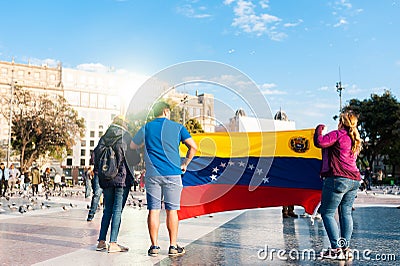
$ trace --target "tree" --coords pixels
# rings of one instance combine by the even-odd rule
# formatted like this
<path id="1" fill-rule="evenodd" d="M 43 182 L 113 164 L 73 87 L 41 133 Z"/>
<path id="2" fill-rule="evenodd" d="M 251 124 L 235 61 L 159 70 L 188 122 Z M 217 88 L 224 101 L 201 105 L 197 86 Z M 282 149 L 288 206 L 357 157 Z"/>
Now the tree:
<path id="1" fill-rule="evenodd" d="M 364 166 L 373 166 L 376 160 L 383 160 L 394 165 L 400 162 L 400 157 L 398 148 L 400 147 L 400 104 L 393 95 L 389 91 L 385 91 L 382 96 L 376 94 L 372 94 L 370 99 L 366 99 L 362 101 L 355 99 L 350 100 L 349 105 L 344 109 L 350 109 L 359 114 L 359 126 L 360 136 L 363 140 L 363 148 L 360 154 Z"/>
<path id="2" fill-rule="evenodd" d="M 193 134 L 200 133 L 204 133 L 204 130 L 203 130 L 201 125 L 197 119 L 192 118 L 187 121 L 186 120 L 185 126 L 189 133 Z"/>
<path id="3" fill-rule="evenodd" d="M 75 143 L 74 139 L 78 136 L 82 137 L 85 127 L 83 118 L 79 118 L 77 113 L 68 103 L 65 98 L 59 95 L 40 94 L 38 95 L 28 89 L 16 86 L 14 91 L 12 115 L 12 145 L 13 149 L 19 151 L 22 170 L 26 170 L 40 155 L 53 154 L 59 154 L 67 149 L 70 149 Z M 2 114 L 6 117 L 9 116 L 10 108 L 7 112 Z"/>

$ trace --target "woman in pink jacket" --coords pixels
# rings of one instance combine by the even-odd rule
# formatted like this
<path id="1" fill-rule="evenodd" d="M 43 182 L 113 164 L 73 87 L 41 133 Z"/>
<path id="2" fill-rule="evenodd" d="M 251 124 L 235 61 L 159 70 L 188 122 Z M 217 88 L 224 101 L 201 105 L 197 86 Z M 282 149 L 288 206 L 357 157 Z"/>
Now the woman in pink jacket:
<path id="1" fill-rule="evenodd" d="M 358 169 L 356 165 L 356 160 L 361 148 L 361 142 L 357 126 L 358 118 L 352 111 L 348 111 L 341 114 L 339 120 L 338 129 L 323 135 L 322 132 L 325 126 L 323 125 L 318 125 L 315 131 L 314 138 L 314 142 L 317 147 L 322 148 L 322 166 L 321 175 L 324 179 L 320 211 L 323 221 L 331 246 L 331 247 L 321 253 L 322 258 L 339 259 L 345 259 L 352 256 L 349 246 L 353 229 L 352 208 L 360 183 L 361 177 Z M 340 227 L 340 232 L 334 216 L 337 209 L 338 210 Z"/>

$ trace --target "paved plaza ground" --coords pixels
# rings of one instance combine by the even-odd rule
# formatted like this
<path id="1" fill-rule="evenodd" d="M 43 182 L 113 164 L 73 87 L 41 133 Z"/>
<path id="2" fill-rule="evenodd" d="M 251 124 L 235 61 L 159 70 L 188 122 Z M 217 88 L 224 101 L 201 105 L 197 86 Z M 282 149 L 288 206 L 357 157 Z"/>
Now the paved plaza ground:
<path id="1" fill-rule="evenodd" d="M 280 207 L 217 213 L 210 217 L 206 215 L 181 221 L 179 235 L 179 243 L 186 247 L 186 254 L 181 257 L 170 259 L 167 254 L 168 246 L 168 238 L 163 213 L 160 235 L 161 254 L 156 258 L 148 257 L 146 253 L 150 243 L 146 223 L 147 211 L 131 204 L 124 209 L 119 239 L 120 243 L 131 248 L 127 253 L 111 254 L 95 251 L 101 218 L 100 210 L 91 223 L 86 221 L 88 200 L 84 199 L 82 195 L 50 197 L 49 202 L 42 197 L 38 197 L 34 210 L 21 213 L 7 206 L 18 205 L 21 200 L 18 196 L 7 200 L 2 197 L 0 209 L 0 265 L 141 265 L 400 265 L 400 208 L 400 195 L 390 194 L 381 189 L 375 189 L 367 194 L 360 191 L 356 200 L 354 215 L 354 231 L 351 246 L 357 253 L 352 261 L 341 261 L 321 260 L 313 256 L 312 251 L 319 252 L 328 246 L 328 240 L 321 220 L 316 219 L 313 224 L 309 217 L 301 216 L 297 219 L 282 219 Z M 143 198 L 143 194 L 134 191 L 133 196 L 137 200 Z M 295 207 L 298 214 L 305 213 L 301 207 Z"/>

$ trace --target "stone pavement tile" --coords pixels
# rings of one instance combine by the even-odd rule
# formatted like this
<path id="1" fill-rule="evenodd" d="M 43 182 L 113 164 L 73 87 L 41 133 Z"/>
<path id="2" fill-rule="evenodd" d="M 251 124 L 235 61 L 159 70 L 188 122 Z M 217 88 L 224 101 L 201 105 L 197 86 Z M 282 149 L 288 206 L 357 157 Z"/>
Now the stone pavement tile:
<path id="1" fill-rule="evenodd" d="M 124 253 L 110 254 L 106 252 L 98 252 L 94 250 L 96 241 L 87 246 L 70 252 L 60 256 L 56 256 L 52 258 L 39 262 L 34 265 L 55 265 L 59 266 L 64 265 L 151 265 L 158 263 L 168 257 L 169 240 L 165 222 L 165 214 L 162 212 L 159 239 L 159 244 L 161 248 L 159 257 L 151 257 L 147 256 L 147 250 L 150 245 L 146 221 L 148 212 L 144 210 L 140 211 L 136 209 L 125 208 L 118 242 L 130 248 L 129 252 Z M 180 227 L 178 239 L 180 244 L 184 246 L 188 245 L 197 239 L 213 231 L 241 213 L 241 211 L 216 214 L 212 219 L 207 216 L 203 216 L 196 219 L 189 219 L 180 222 Z M 97 215 L 92 223 L 96 224 L 100 224 L 101 215 Z"/>
<path id="2" fill-rule="evenodd" d="M 328 261 L 320 261 L 316 264 L 314 262 L 298 260 L 259 260 L 257 252 L 267 246 L 270 250 L 313 249 L 318 251 L 328 246 L 328 240 L 321 220 L 317 220 L 313 226 L 308 218 L 282 220 L 281 207 L 218 213 L 211 218 L 206 215 L 181 221 L 179 231 L 178 243 L 186 247 L 187 253 L 182 257 L 170 259 L 166 254 L 169 244 L 164 211 L 161 216 L 160 239 L 161 253 L 155 258 L 146 255 L 150 243 L 146 225 L 147 210 L 125 206 L 118 242 L 130 248 L 130 252 L 113 254 L 95 251 L 102 212 L 97 213 L 93 222 L 86 222 L 86 201 L 72 202 L 78 206 L 62 212 L 58 207 L 24 214 L 0 215 L 0 265 L 138 265 L 250 265 L 339 265 Z M 397 198 L 382 197 L 387 200 L 376 201 L 377 196 L 373 197 L 359 192 L 354 213 L 354 234 L 352 247 L 360 249 L 372 248 L 372 254 L 399 252 L 400 246 L 399 223 L 400 211 L 397 207 Z M 354 260 L 351 265 L 375 265 L 365 261 Z M 301 214 L 304 208 L 296 207 L 296 212 Z M 371 201 L 375 205 L 367 205 Z"/>
<path id="3" fill-rule="evenodd" d="M 215 230 L 195 241 L 187 247 L 187 254 L 178 258 L 167 258 L 156 265 L 355 265 L 399 265 L 400 257 L 400 225 L 398 221 L 400 211 L 393 206 L 387 207 L 373 206 L 375 207 L 361 207 L 354 211 L 354 229 L 351 246 L 357 252 L 355 258 L 351 261 L 343 261 L 321 260 L 314 257 L 308 258 L 308 254 L 313 250 L 316 255 L 324 248 L 328 247 L 329 243 L 322 221 L 318 220 L 312 225 L 309 218 L 289 219 L 281 219 L 281 208 L 275 208 L 248 210 Z M 387 258 L 391 255 L 395 255 L 396 261 L 387 261 L 377 260 L 383 256 Z M 284 251 L 284 255 L 278 256 L 278 251 Z M 301 208 L 296 208 L 296 212 L 301 213 Z M 268 250 L 268 256 L 262 251 Z M 301 254 L 303 250 L 307 251 Z"/>

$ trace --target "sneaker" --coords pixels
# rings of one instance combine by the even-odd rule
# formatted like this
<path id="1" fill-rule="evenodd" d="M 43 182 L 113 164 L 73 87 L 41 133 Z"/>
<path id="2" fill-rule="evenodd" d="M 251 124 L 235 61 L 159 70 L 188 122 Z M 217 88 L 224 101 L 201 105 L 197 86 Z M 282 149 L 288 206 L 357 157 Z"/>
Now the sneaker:
<path id="1" fill-rule="evenodd" d="M 345 259 L 351 259 L 353 258 L 353 254 L 352 250 L 348 247 L 342 249 L 345 257 Z"/>
<path id="2" fill-rule="evenodd" d="M 343 251 L 341 248 L 334 249 L 329 248 L 326 250 L 324 250 L 320 253 L 320 257 L 323 258 L 331 259 L 336 260 L 344 260 L 346 259 Z"/>
<path id="3" fill-rule="evenodd" d="M 160 249 L 160 247 L 158 246 L 150 246 L 149 250 L 148 251 L 148 256 L 152 256 L 154 257 L 158 256 Z"/>
<path id="4" fill-rule="evenodd" d="M 94 217 L 92 215 L 88 215 L 87 220 L 89 222 L 91 222 L 92 221 Z"/>
<path id="5" fill-rule="evenodd" d="M 108 253 L 124 252 L 130 251 L 128 247 L 125 247 L 121 245 L 117 244 L 118 245 L 109 245 L 108 249 Z"/>
<path id="6" fill-rule="evenodd" d="M 185 254 L 185 250 L 184 248 L 177 245 L 175 246 L 171 246 L 169 247 L 169 251 L 168 255 L 171 256 L 180 256 L 184 254 Z"/>
<path id="7" fill-rule="evenodd" d="M 99 241 L 99 242 L 96 248 L 96 251 L 102 251 L 107 249 L 107 245 L 105 241 Z"/>

